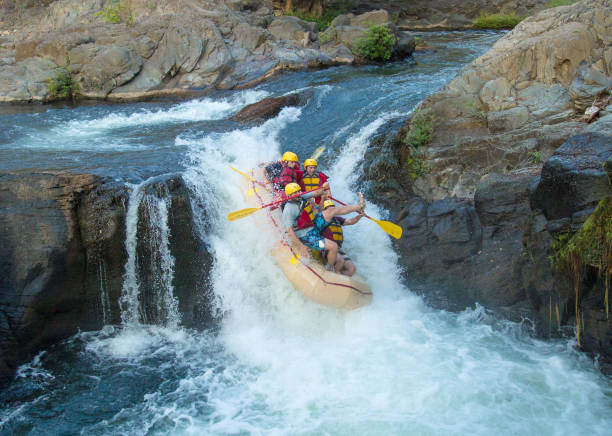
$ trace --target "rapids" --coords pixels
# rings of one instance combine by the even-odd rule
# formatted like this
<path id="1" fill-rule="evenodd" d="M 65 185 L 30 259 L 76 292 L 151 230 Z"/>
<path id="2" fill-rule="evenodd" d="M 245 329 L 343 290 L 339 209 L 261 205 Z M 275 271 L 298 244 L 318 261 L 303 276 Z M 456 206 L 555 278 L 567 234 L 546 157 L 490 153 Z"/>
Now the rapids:
<path id="1" fill-rule="evenodd" d="M 501 321 L 479 306 L 457 314 L 431 309 L 400 283 L 400 267 L 388 236 L 367 219 L 346 229 L 347 250 L 374 291 L 373 305 L 348 313 L 314 305 L 293 289 L 266 251 L 267 243 L 277 236 L 254 224 L 266 221 L 263 213 L 229 223 L 226 213 L 245 207 L 239 176 L 228 165 L 247 170 L 261 162 L 275 160 L 284 150 L 296 150 L 302 160 L 320 145 L 327 146 L 318 164 L 330 177 L 334 196 L 348 203 L 356 201 L 363 157 L 369 142 L 387 121 L 408 115 L 422 99 L 439 89 L 465 64 L 483 52 L 499 37 L 499 32 L 433 33 L 427 41 L 441 51 L 414 55 L 416 59 L 380 66 L 289 73 L 253 90 L 221 93 L 190 101 L 46 108 L 31 113 L 17 112 L 0 115 L 8 129 L 0 133 L 0 168 L 57 168 L 109 175 L 134 186 L 128 208 L 126 249 L 129 253 L 121 302 L 106 301 L 101 288 L 102 309 L 120 304 L 123 323 L 79 334 L 44 351 L 19 369 L 13 384 L 0 394 L 0 434 L 158 435 L 243 434 L 408 434 L 421 435 L 472 434 L 608 434 L 612 425 L 612 382 L 598 371 L 593 361 L 575 350 L 573 340 L 543 342 L 533 338 L 528 323 Z M 147 197 L 140 188 L 153 176 L 180 171 L 190 188 L 195 211 L 205 207 L 209 221 L 198 223 L 202 239 L 215 258 L 210 279 L 220 320 L 215 328 L 203 332 L 182 328 L 172 292 L 173 258 L 167 247 L 167 204 L 164 199 Z M 155 310 L 165 313 L 163 325 L 149 325 L 137 305 L 138 280 L 131 251 L 137 237 L 137 206 L 144 201 L 156 225 L 160 291 Z M 278 116 L 258 126 L 240 126 L 225 119 L 251 102 L 297 89 L 314 89 L 315 97 L 303 108 L 285 108 Z M 384 210 L 370 202 L 367 214 L 386 219 Z"/>

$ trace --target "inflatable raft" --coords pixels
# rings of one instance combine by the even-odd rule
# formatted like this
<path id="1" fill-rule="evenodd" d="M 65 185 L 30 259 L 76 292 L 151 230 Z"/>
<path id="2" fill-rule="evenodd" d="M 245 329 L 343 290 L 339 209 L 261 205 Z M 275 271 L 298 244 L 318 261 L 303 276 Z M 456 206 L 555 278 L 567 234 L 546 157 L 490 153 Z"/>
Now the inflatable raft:
<path id="1" fill-rule="evenodd" d="M 267 214 L 267 224 L 273 227 L 278 234 L 278 243 L 271 247 L 271 252 L 278 265 L 296 289 L 314 302 L 330 307 L 348 310 L 356 309 L 370 304 L 372 297 L 371 289 L 360 275 L 347 276 L 327 270 L 324 265 L 312 258 L 304 260 L 299 258 L 291 247 L 282 237 L 285 233 L 282 223 L 282 213 L 280 207 L 274 208 L 268 207 L 257 213 Z M 264 180 L 263 170 L 254 170 L 249 173 L 250 180 L 245 177 L 244 192 L 246 200 L 252 207 L 256 207 L 273 202 L 275 199 L 272 191 L 262 187 L 257 181 Z"/>

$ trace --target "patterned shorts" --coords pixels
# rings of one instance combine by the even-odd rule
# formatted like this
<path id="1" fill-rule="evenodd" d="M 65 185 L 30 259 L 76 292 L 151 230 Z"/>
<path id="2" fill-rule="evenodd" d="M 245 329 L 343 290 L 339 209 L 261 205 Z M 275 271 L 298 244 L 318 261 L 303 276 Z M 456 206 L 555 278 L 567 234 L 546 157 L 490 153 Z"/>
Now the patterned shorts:
<path id="1" fill-rule="evenodd" d="M 316 251 L 322 251 L 325 245 L 325 241 L 316 228 L 312 228 L 305 236 L 299 238 L 302 243 L 308 247 Z"/>

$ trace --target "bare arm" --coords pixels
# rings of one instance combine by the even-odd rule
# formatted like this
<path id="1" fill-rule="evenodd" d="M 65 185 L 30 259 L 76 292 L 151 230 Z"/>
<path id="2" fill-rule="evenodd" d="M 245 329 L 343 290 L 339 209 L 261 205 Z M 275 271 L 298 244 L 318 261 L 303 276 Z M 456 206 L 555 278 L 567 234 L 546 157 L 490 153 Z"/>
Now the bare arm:
<path id="1" fill-rule="evenodd" d="M 287 230 L 290 240 L 292 243 L 292 245 L 298 254 L 299 254 L 303 257 L 305 257 L 309 256 L 309 252 L 307 247 L 301 242 L 295 233 L 293 227 L 289 227 Z"/>
<path id="2" fill-rule="evenodd" d="M 345 220 L 343 224 L 344 226 L 348 226 L 356 224 L 360 219 L 364 216 L 363 213 L 359 213 L 359 214 L 350 218 Z"/>

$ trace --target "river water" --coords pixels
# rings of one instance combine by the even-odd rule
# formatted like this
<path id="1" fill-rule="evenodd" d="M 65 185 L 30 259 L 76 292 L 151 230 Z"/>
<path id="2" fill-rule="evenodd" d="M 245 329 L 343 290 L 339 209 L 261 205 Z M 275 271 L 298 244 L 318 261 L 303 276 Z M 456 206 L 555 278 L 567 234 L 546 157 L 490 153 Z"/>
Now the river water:
<path id="1" fill-rule="evenodd" d="M 184 102 L 163 101 L 125 105 L 106 104 L 3 109 L 0 136 L 0 169 L 62 169 L 106 175 L 133 185 L 128 212 L 126 282 L 120 302 L 105 301 L 102 288 L 103 310 L 120 303 L 123 324 L 81 333 L 45 351 L 20 368 L 13 384 L 0 395 L 0 434 L 152 435 L 157 434 L 346 434 L 481 435 L 500 434 L 609 434 L 612 423 L 612 384 L 585 355 L 575 351 L 573 340 L 544 342 L 533 338 L 528 326 L 496 319 L 480 306 L 457 314 L 431 309 L 399 282 L 399 265 L 387 235 L 369 220 L 346 229 L 347 249 L 374 291 L 373 305 L 348 313 L 317 306 L 294 290 L 267 253 L 266 246 L 275 236 L 254 225 L 261 217 L 255 216 L 229 223 L 224 215 L 245 206 L 238 175 L 228 165 L 244 169 L 275 159 L 285 150 L 295 150 L 302 160 L 320 145 L 327 146 L 318 163 L 330 175 L 334 196 L 348 203 L 357 200 L 361 161 L 370 140 L 387 121 L 410 114 L 416 104 L 448 82 L 461 67 L 485 51 L 501 34 L 486 32 L 429 34 L 425 39 L 439 51 L 415 54 L 414 59 L 383 66 L 345 67 L 287 74 L 252 90 L 220 93 Z M 194 205 L 207 208 L 209 219 L 200 234 L 215 257 L 210 279 L 215 306 L 222 315 L 218 325 L 204 332 L 181 328 L 171 284 L 175 266 L 167 243 L 167 201 L 146 197 L 140 188 L 153 176 L 180 171 L 192 192 Z M 159 255 L 160 308 L 165 321 L 151 326 L 135 307 L 138 278 L 129 260 L 138 217 L 134 211 L 143 200 L 151 210 Z M 314 90 L 314 97 L 303 108 L 286 108 L 276 117 L 259 126 L 240 126 L 226 118 L 261 97 L 281 95 L 296 89 Z M 384 218 L 385 211 L 369 203 L 368 214 Z"/>

